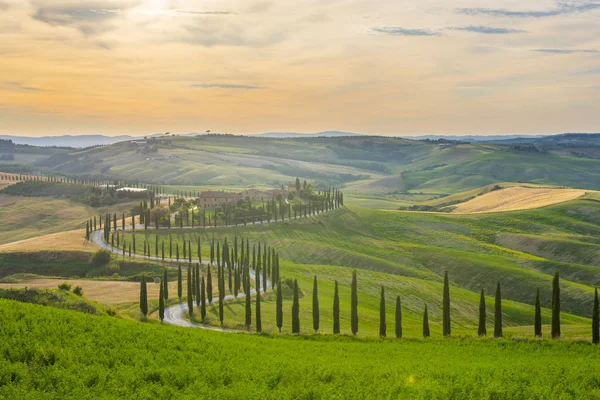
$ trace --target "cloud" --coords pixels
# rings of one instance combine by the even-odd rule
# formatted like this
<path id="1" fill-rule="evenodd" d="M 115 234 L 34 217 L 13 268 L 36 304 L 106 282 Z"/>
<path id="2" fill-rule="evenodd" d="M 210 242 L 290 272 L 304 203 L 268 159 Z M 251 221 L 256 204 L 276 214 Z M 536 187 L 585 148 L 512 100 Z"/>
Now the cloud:
<path id="1" fill-rule="evenodd" d="M 247 85 L 232 84 L 218 83 L 203 83 L 201 84 L 195 84 L 191 85 L 191 87 L 196 88 L 212 88 L 233 89 L 264 89 L 266 88 L 261 86 Z"/>
<path id="2" fill-rule="evenodd" d="M 1 82 L 0 85 L 0 90 L 3 89 L 7 91 L 26 92 L 37 92 L 42 91 L 42 89 L 25 85 L 25 84 L 18 82 Z"/>
<path id="3" fill-rule="evenodd" d="M 451 27 L 445 29 L 451 30 L 471 32 L 475 33 L 488 34 L 509 34 L 524 33 L 528 32 L 524 30 L 505 28 L 502 28 L 483 26 L 467 26 L 463 27 Z"/>
<path id="4" fill-rule="evenodd" d="M 376 27 L 372 29 L 374 32 L 398 36 L 440 36 L 440 33 L 422 29 L 410 29 L 399 27 Z"/>
<path id="5" fill-rule="evenodd" d="M 2 12 L 8 10 L 10 7 L 11 6 L 7 3 L 0 1 L 0 12 Z"/>
<path id="6" fill-rule="evenodd" d="M 578 76 L 595 75 L 600 74 L 600 68 L 595 68 L 593 69 L 585 70 L 576 72 L 571 75 L 574 75 Z"/>
<path id="7" fill-rule="evenodd" d="M 586 2 L 588 3 L 572 4 L 559 4 L 559 8 L 548 10 L 538 10 L 520 11 L 504 9 L 478 8 L 460 8 L 456 9 L 456 12 L 469 15 L 484 15 L 510 17 L 533 18 L 541 18 L 561 15 L 587 12 L 600 9 L 600 3 L 596 3 Z"/>
<path id="8" fill-rule="evenodd" d="M 136 4 L 130 0 L 124 0 L 120 1 L 108 1 L 100 2 L 96 1 L 88 2 L 83 7 L 80 3 L 74 2 L 42 3 L 37 9 L 32 18 L 53 26 L 67 26 L 76 28 L 86 35 L 90 35 L 113 29 L 111 28 L 110 21 L 123 14 L 125 10 Z"/>
<path id="9" fill-rule="evenodd" d="M 543 48 L 541 49 L 532 49 L 529 51 L 536 52 L 544 53 L 559 54 L 567 54 L 588 53 L 600 53 L 600 51 L 593 49 L 559 49 L 547 48 Z"/>

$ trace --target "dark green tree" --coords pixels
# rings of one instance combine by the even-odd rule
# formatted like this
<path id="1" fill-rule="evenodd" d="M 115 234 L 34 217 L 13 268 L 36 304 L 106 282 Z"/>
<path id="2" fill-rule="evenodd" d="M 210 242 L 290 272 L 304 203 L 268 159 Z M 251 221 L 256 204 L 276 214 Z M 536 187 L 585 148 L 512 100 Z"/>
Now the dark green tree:
<path id="1" fill-rule="evenodd" d="M 297 280 L 294 280 L 293 290 L 293 294 L 292 317 L 292 333 L 296 334 L 300 333 L 300 329 L 299 306 L 299 289 Z"/>
<path id="2" fill-rule="evenodd" d="M 559 339 L 561 335 L 560 312 L 561 309 L 560 304 L 560 290 L 559 273 L 560 272 L 556 271 L 553 281 L 552 306 L 552 339 Z"/>
<path id="3" fill-rule="evenodd" d="M 164 287 L 163 290 L 163 295 L 165 300 L 168 300 L 168 276 L 166 268 L 164 272 L 163 283 L 162 281 Z"/>
<path id="4" fill-rule="evenodd" d="M 256 309 L 255 321 L 256 325 L 256 332 L 260 333 L 261 331 L 262 333 L 261 314 L 261 296 L 260 291 L 258 286 L 257 284 L 256 297 L 255 303 Z"/>
<path id="5" fill-rule="evenodd" d="M 395 335 L 398 339 L 402 338 L 402 315 L 401 300 L 399 294 L 396 299 L 395 326 Z"/>
<path id="6" fill-rule="evenodd" d="M 164 318 L 165 304 L 164 293 L 164 289 L 165 285 L 160 285 L 159 302 L 159 316 L 161 323 L 163 322 Z"/>
<path id="7" fill-rule="evenodd" d="M 338 283 L 336 279 L 334 286 L 334 290 L 333 311 L 333 333 L 335 334 L 339 334 L 340 332 L 340 307 L 339 296 Z"/>
<path id="8" fill-rule="evenodd" d="M 501 338 L 503 334 L 502 333 L 502 316 L 501 293 L 500 284 L 498 281 L 495 296 L 495 311 L 494 334 L 494 338 Z"/>
<path id="9" fill-rule="evenodd" d="M 204 277 L 201 278 L 200 297 L 200 306 L 201 318 L 204 323 L 206 316 L 206 297 L 205 282 Z"/>
<path id="10" fill-rule="evenodd" d="M 187 294 L 188 310 L 190 318 L 193 316 L 193 291 L 192 280 L 191 269 L 188 265 L 187 274 Z"/>
<path id="11" fill-rule="evenodd" d="M 595 292 L 592 316 L 592 344 L 596 344 L 600 343 L 600 312 L 598 294 L 598 290 L 596 287 Z"/>
<path id="12" fill-rule="evenodd" d="M 212 304 L 212 293 L 213 289 L 212 282 L 211 265 L 209 263 L 207 270 L 207 277 L 206 284 L 207 282 L 206 288 L 207 292 L 207 296 L 209 304 Z"/>
<path id="13" fill-rule="evenodd" d="M 479 309 L 479 319 L 478 332 L 478 336 L 483 337 L 487 336 L 486 321 L 486 306 L 484 293 L 484 289 L 481 289 Z"/>
<path id="14" fill-rule="evenodd" d="M 446 336 L 452 335 L 451 334 L 450 305 L 449 282 L 448 276 L 448 272 L 446 269 L 444 276 L 443 301 L 443 335 Z"/>
<path id="15" fill-rule="evenodd" d="M 357 275 L 355 269 L 352 274 L 351 295 L 351 331 L 354 336 L 358 333 L 358 304 L 357 281 Z"/>
<path id="16" fill-rule="evenodd" d="M 276 303 L 276 324 L 278 328 L 278 329 L 280 333 L 282 329 L 283 319 L 283 297 L 282 290 L 281 281 L 277 281 Z"/>
<path id="17" fill-rule="evenodd" d="M 541 312 L 541 308 L 540 297 L 539 288 L 536 290 L 535 307 L 534 331 L 535 336 L 539 338 L 543 337 L 542 336 L 542 327 Z"/>
<path id="18" fill-rule="evenodd" d="M 178 295 L 179 301 L 181 304 L 182 298 L 182 274 L 181 265 L 178 265 Z"/>
<path id="19" fill-rule="evenodd" d="M 428 338 L 430 336 L 430 332 L 428 318 L 428 309 L 426 304 L 425 307 L 423 317 L 423 336 L 424 338 Z"/>
<path id="20" fill-rule="evenodd" d="M 140 290 L 140 310 L 144 318 L 147 316 L 148 310 L 147 289 L 146 280 L 144 275 L 142 275 Z"/>
<path id="21" fill-rule="evenodd" d="M 249 277 L 248 275 L 246 279 L 245 290 L 245 321 L 247 329 L 250 330 L 251 324 L 252 323 L 251 318 L 251 307 L 250 286 Z"/>
<path id="22" fill-rule="evenodd" d="M 318 286 L 317 277 L 315 274 L 313 284 L 312 303 L 313 325 L 313 330 L 318 333 L 320 322 L 319 302 L 318 295 Z"/>
<path id="23" fill-rule="evenodd" d="M 383 286 L 381 287 L 380 304 L 380 322 L 379 333 L 380 337 L 386 337 L 386 314 L 385 295 L 385 291 Z"/>

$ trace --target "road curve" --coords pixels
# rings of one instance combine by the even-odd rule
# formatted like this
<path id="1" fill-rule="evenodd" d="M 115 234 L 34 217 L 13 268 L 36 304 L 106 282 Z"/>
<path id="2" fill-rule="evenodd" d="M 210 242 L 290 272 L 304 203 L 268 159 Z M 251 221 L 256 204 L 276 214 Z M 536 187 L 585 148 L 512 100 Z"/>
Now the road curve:
<path id="1" fill-rule="evenodd" d="M 243 330 L 239 330 L 229 329 L 207 325 L 195 324 L 183 318 L 183 314 L 188 311 L 188 305 L 183 303 L 166 308 L 163 322 L 168 324 L 183 327 L 196 328 L 229 333 L 234 333 L 247 332 Z M 96 230 L 90 236 L 90 241 L 100 247 L 117 254 L 123 254 L 120 250 L 109 245 L 103 240 L 103 230 Z M 135 256 L 137 257 L 150 260 L 161 261 L 163 259 L 156 257 L 151 257 L 139 255 Z M 232 295 L 226 295 L 223 300 L 231 300 L 236 298 Z M 250 271 L 250 275 L 253 280 L 256 280 L 256 276 L 254 271 Z M 177 259 L 165 258 L 165 261 L 177 262 Z M 267 278 L 266 285 L 267 288 L 271 287 L 271 283 Z M 252 289 L 250 294 L 254 295 L 256 294 L 256 290 Z M 218 299 L 214 299 L 212 304 L 218 304 Z M 241 296 L 237 298 L 244 298 L 245 294 Z M 184 259 L 182 263 L 187 263 Z M 203 263 L 204 265 L 208 265 L 207 263 Z"/>

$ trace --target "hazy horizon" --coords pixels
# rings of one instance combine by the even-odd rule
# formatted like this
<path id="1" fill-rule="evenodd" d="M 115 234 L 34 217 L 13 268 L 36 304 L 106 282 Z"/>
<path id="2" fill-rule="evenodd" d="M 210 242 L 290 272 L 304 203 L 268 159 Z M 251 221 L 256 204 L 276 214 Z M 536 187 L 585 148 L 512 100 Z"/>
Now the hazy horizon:
<path id="1" fill-rule="evenodd" d="M 289 2 L 223 0 L 199 2 L 187 0 L 0 0 L 0 134 L 30 137 L 91 134 L 144 136 L 150 132 L 228 132 L 246 134 L 269 132 L 320 132 L 324 126 L 355 133 L 401 136 L 442 135 L 540 135 L 568 132 L 598 132 L 600 114 L 595 106 L 600 98 L 600 2 L 587 0 L 565 3 L 553 1 L 490 1 L 461 0 L 451 3 L 435 0 L 405 2 L 348 0 Z"/>

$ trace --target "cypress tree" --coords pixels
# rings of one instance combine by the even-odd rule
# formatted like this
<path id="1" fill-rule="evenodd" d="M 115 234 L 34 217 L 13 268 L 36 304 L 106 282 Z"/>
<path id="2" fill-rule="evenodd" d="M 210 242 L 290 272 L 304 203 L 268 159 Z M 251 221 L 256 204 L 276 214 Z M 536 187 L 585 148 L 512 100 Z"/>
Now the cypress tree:
<path id="1" fill-rule="evenodd" d="M 598 294 L 598 290 L 596 287 L 595 292 L 593 307 L 592 320 L 592 344 L 596 344 L 600 343 L 600 312 Z"/>
<path id="2" fill-rule="evenodd" d="M 219 269 L 218 289 L 219 297 L 219 317 L 221 325 L 223 325 L 224 313 L 224 293 L 225 289 L 224 282 L 224 269 L 222 266 Z"/>
<path id="3" fill-rule="evenodd" d="M 484 289 L 481 289 L 479 309 L 479 315 L 478 336 L 481 337 L 485 337 L 487 333 L 486 324 L 486 306 L 485 302 Z"/>
<path id="4" fill-rule="evenodd" d="M 245 299 L 245 321 L 247 329 L 250 330 L 251 324 L 251 304 L 250 291 L 249 287 L 250 287 L 249 277 L 246 278 Z"/>
<path id="5" fill-rule="evenodd" d="M 297 334 L 295 333 L 300 333 L 300 329 L 299 308 L 299 290 L 297 280 L 294 280 L 293 293 L 292 317 L 292 333 Z"/>
<path id="6" fill-rule="evenodd" d="M 386 319 L 385 298 L 385 291 L 383 286 L 381 287 L 380 306 L 380 326 L 379 331 L 380 337 L 386 337 Z"/>
<path id="7" fill-rule="evenodd" d="M 200 306 L 201 318 L 204 323 L 206 316 L 206 297 L 205 282 L 204 277 L 201 278 L 200 297 Z"/>
<path id="8" fill-rule="evenodd" d="M 281 332 L 283 321 L 283 309 L 282 305 L 283 299 L 281 281 L 277 282 L 276 304 L 276 324 L 278 328 L 279 332 Z"/>
<path id="9" fill-rule="evenodd" d="M 500 284 L 498 281 L 495 297 L 495 312 L 494 335 L 495 338 L 502 338 L 502 316 L 501 297 L 501 293 Z"/>
<path id="10" fill-rule="evenodd" d="M 312 303 L 313 325 L 313 330 L 318 333 L 320 322 L 319 304 L 318 293 L 318 288 L 317 277 L 315 274 L 314 278 L 313 289 Z"/>
<path id="11" fill-rule="evenodd" d="M 423 336 L 424 338 L 428 338 L 430 336 L 430 332 L 428 318 L 428 309 L 426 304 L 425 307 L 423 317 Z"/>
<path id="12" fill-rule="evenodd" d="M 542 336 L 542 331 L 541 310 L 539 288 L 536 290 L 535 307 L 534 331 L 535 336 L 541 338 Z"/>
<path id="13" fill-rule="evenodd" d="M 211 265 L 209 263 L 207 271 L 207 278 L 206 282 L 207 284 L 206 286 L 207 296 L 209 304 L 212 304 L 212 293 L 213 289 L 212 282 Z"/>
<path id="14" fill-rule="evenodd" d="M 339 334 L 340 332 L 340 307 L 339 298 L 338 283 L 336 279 L 334 286 L 334 290 L 333 313 L 333 333 L 335 334 Z"/>
<path id="15" fill-rule="evenodd" d="M 560 316 L 560 312 L 561 308 L 560 305 L 560 301 L 559 272 L 556 270 L 553 282 L 552 308 L 552 339 L 559 339 L 561 335 Z"/>
<path id="16" fill-rule="evenodd" d="M 399 294 L 396 299 L 396 303 L 395 324 L 395 335 L 398 339 L 402 338 L 402 317 L 401 300 Z"/>
<path id="17" fill-rule="evenodd" d="M 164 318 L 165 304 L 164 293 L 164 289 L 165 285 L 161 285 L 160 287 L 159 300 L 159 316 L 161 323 L 163 322 Z"/>
<path id="18" fill-rule="evenodd" d="M 200 265 L 199 262 L 196 266 L 194 270 L 195 274 L 195 284 L 194 292 L 195 294 L 197 307 L 200 307 L 201 297 L 201 287 L 200 289 L 201 284 L 200 279 L 201 279 L 200 274 Z"/>
<path id="19" fill-rule="evenodd" d="M 182 300 L 182 274 L 181 265 L 178 265 L 178 294 L 179 302 L 183 301 Z"/>
<path id="20" fill-rule="evenodd" d="M 164 299 L 167 300 L 168 300 L 168 278 L 167 271 L 166 268 L 164 272 L 163 285 L 161 286 L 164 286 L 163 293 Z"/>
<path id="21" fill-rule="evenodd" d="M 191 269 L 188 265 L 187 274 L 187 296 L 188 308 L 190 319 L 193 315 L 193 301 L 192 284 L 192 280 Z"/>
<path id="22" fill-rule="evenodd" d="M 142 275 L 140 290 L 140 310 L 144 318 L 147 316 L 148 310 L 147 293 L 147 289 L 145 277 L 146 276 Z"/>
<path id="23" fill-rule="evenodd" d="M 358 302 L 357 283 L 357 279 L 356 270 L 354 270 L 352 274 L 351 297 L 351 330 L 353 335 L 356 335 L 358 332 Z"/>
<path id="24" fill-rule="evenodd" d="M 450 306 L 449 283 L 448 276 L 448 272 L 446 269 L 444 277 L 443 301 L 443 336 L 447 336 L 451 335 Z"/>
<path id="25" fill-rule="evenodd" d="M 256 314 L 255 318 L 256 320 L 256 332 L 260 333 L 261 331 L 262 333 L 261 316 L 261 296 L 259 288 L 257 283 L 256 298 Z"/>

